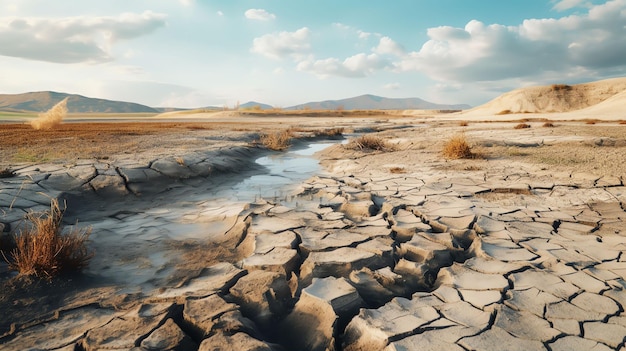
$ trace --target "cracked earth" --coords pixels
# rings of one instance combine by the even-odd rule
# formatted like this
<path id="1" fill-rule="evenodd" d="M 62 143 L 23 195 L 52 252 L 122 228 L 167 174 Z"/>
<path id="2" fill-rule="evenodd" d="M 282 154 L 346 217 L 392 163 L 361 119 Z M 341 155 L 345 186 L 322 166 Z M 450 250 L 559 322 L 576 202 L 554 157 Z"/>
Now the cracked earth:
<path id="1" fill-rule="evenodd" d="M 47 208 L 48 196 L 67 198 L 70 216 L 94 227 L 93 245 L 99 250 L 85 275 L 98 282 L 87 281 L 36 314 L 20 315 L 20 307 L 30 305 L 25 297 L 4 303 L 8 315 L 0 327 L 0 342 L 5 350 L 220 350 L 623 350 L 626 336 L 626 245 L 624 165 L 624 126 L 601 127 L 592 133 L 589 126 L 570 124 L 552 129 L 535 127 L 520 132 L 508 124 L 473 125 L 463 130 L 484 159 L 446 161 L 439 154 L 442 140 L 462 129 L 450 124 L 392 121 L 371 123 L 395 151 L 352 150 L 338 144 L 316 154 L 324 168 L 287 196 L 244 203 L 202 201 L 200 194 L 211 188 L 233 186 L 215 174 L 240 174 L 243 167 L 254 172 L 253 161 L 263 150 L 241 146 L 229 146 L 176 156 L 168 155 L 138 163 L 122 157 L 103 162 L 86 160 L 69 165 L 45 164 L 16 166 L 16 177 L 2 180 L 1 200 L 5 228 L 19 228 L 24 211 Z M 559 147 L 570 150 L 570 162 L 550 158 Z M 176 208 L 161 205 L 183 197 L 186 205 Z M 586 153 L 596 155 L 597 162 L 585 163 Z"/>

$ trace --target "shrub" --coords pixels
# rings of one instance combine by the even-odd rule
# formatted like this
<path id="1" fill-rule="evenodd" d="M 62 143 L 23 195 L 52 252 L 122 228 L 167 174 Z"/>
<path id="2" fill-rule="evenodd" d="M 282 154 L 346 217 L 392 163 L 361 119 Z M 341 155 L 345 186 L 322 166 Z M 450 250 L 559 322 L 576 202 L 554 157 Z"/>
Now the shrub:
<path id="1" fill-rule="evenodd" d="M 335 136 L 339 136 L 343 135 L 344 131 L 344 128 L 340 127 L 336 127 L 338 128 L 333 128 L 321 130 L 318 130 L 314 131 L 314 135 L 317 136 L 326 136 L 330 137 Z"/>
<path id="2" fill-rule="evenodd" d="M 626 125 L 626 121 L 624 120 L 622 120 L 618 122 L 620 123 L 618 124 L 622 125 Z"/>
<path id="3" fill-rule="evenodd" d="M 5 169 L 0 169 L 0 178 L 10 178 L 15 176 L 15 172 L 9 168 L 3 168 Z"/>
<path id="4" fill-rule="evenodd" d="M 443 156 L 448 159 L 466 159 L 473 158 L 476 156 L 472 153 L 471 148 L 463 134 L 458 135 L 454 136 L 445 143 L 443 149 Z"/>
<path id="5" fill-rule="evenodd" d="M 93 252 L 87 248 L 86 243 L 91 232 L 91 228 L 80 229 L 74 228 L 63 235 L 62 222 L 64 210 L 60 208 L 57 200 L 52 198 L 50 211 L 40 212 L 31 212 L 26 215 L 26 220 L 30 222 L 30 227 L 15 237 L 16 248 L 11 253 L 10 269 L 17 271 L 21 275 L 33 275 L 37 277 L 49 279 L 63 272 L 79 271 L 87 266 L 89 261 L 93 256 Z"/>
<path id="6" fill-rule="evenodd" d="M 378 136 L 372 135 L 364 135 L 357 138 L 351 140 L 346 146 L 347 148 L 355 150 L 367 150 L 390 151 L 394 149 L 382 138 Z"/>
<path id="7" fill-rule="evenodd" d="M 528 124 L 524 123 L 520 123 L 518 124 L 513 128 L 516 129 L 523 129 L 530 128 L 532 127 Z"/>
<path id="8" fill-rule="evenodd" d="M 542 127 L 549 128 L 555 127 L 555 125 L 553 123 L 549 122 L 545 122 L 542 126 Z"/>
<path id="9" fill-rule="evenodd" d="M 402 174 L 406 173 L 406 170 L 402 167 L 392 167 L 389 169 L 390 173 L 395 174 Z"/>
<path id="10" fill-rule="evenodd" d="M 597 123 L 598 121 L 594 119 L 589 119 L 584 122 L 589 125 L 593 125 Z"/>
<path id="11" fill-rule="evenodd" d="M 552 84 L 551 87 L 552 90 L 555 91 L 571 90 L 572 88 L 571 86 L 564 84 Z"/>
<path id="12" fill-rule="evenodd" d="M 289 130 L 284 130 L 282 131 L 276 132 L 269 134 L 265 134 L 261 136 L 260 141 L 262 145 L 271 150 L 281 151 L 286 149 L 290 146 L 290 142 L 292 137 L 292 132 Z"/>
<path id="13" fill-rule="evenodd" d="M 461 121 L 460 123 L 459 121 L 459 126 L 464 127 L 469 125 L 470 124 L 466 121 Z"/>
<path id="14" fill-rule="evenodd" d="M 504 115 L 514 113 L 509 109 L 505 109 L 507 110 L 503 110 L 497 113 L 497 115 Z"/>
<path id="15" fill-rule="evenodd" d="M 65 98 L 50 109 L 44 113 L 40 114 L 39 117 L 31 121 L 30 123 L 33 128 L 37 130 L 49 130 L 59 125 L 67 114 L 67 102 L 68 98 Z"/>

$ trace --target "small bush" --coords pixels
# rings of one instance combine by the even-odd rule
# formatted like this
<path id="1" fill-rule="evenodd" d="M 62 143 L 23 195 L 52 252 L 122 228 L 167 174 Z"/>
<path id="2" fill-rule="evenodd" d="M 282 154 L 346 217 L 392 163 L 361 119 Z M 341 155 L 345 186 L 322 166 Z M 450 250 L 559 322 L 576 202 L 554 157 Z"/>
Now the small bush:
<path id="1" fill-rule="evenodd" d="M 347 148 L 355 150 L 367 150 L 390 151 L 394 149 L 382 138 L 378 136 L 370 135 L 364 135 L 357 138 L 351 140 L 346 146 Z"/>
<path id="2" fill-rule="evenodd" d="M 0 178 L 10 178 L 15 176 L 16 175 L 14 171 L 9 168 L 3 168 L 5 169 L 0 169 Z"/>
<path id="3" fill-rule="evenodd" d="M 553 123 L 549 122 L 545 122 L 542 126 L 542 127 L 547 128 L 552 128 L 556 126 Z"/>
<path id="4" fill-rule="evenodd" d="M 459 121 L 459 126 L 464 127 L 468 126 L 470 124 L 466 121 L 461 121 L 460 123 Z"/>
<path id="5" fill-rule="evenodd" d="M 594 119 L 589 119 L 585 121 L 585 124 L 592 125 L 596 124 L 598 121 Z"/>
<path id="6" fill-rule="evenodd" d="M 314 131 L 314 135 L 317 136 L 326 136 L 330 137 L 335 136 L 339 136 L 343 135 L 344 131 L 344 128 L 340 127 L 336 127 L 338 128 L 333 128 L 321 130 L 318 130 Z"/>
<path id="7" fill-rule="evenodd" d="M 389 170 L 390 173 L 395 174 L 402 174 L 406 173 L 406 170 L 402 167 L 391 167 Z"/>
<path id="8" fill-rule="evenodd" d="M 518 124 L 513 128 L 516 129 L 523 129 L 530 128 L 532 127 L 528 124 L 524 123 L 520 123 Z"/>
<path id="9" fill-rule="evenodd" d="M 260 141 L 262 145 L 271 150 L 280 151 L 287 149 L 290 145 L 290 143 L 292 136 L 292 132 L 289 130 L 285 130 L 269 134 L 265 134 L 261 136 Z"/>
<path id="10" fill-rule="evenodd" d="M 21 275 L 33 275 L 37 277 L 50 279 L 62 272 L 79 271 L 86 267 L 94 253 L 87 248 L 86 243 L 91 232 L 91 228 L 81 229 L 74 229 L 63 235 L 61 223 L 64 211 L 60 208 L 57 199 L 52 199 L 50 210 L 38 213 L 32 212 L 26 215 L 26 219 L 30 222 L 30 228 L 16 236 L 15 241 L 16 247 L 11 254 L 10 269 L 17 271 Z"/>
<path id="11" fill-rule="evenodd" d="M 505 115 L 513 113 L 510 109 L 505 109 L 507 110 L 503 110 L 497 113 L 497 115 Z"/>
<path id="12" fill-rule="evenodd" d="M 445 143 L 443 149 L 443 156 L 448 159 L 466 159 L 473 158 L 476 156 L 472 153 L 471 148 L 463 134 L 454 136 Z"/>
<path id="13" fill-rule="evenodd" d="M 562 91 L 571 90 L 572 88 L 571 86 L 564 84 L 552 84 L 551 87 L 552 90 L 555 91 Z"/>
<path id="14" fill-rule="evenodd" d="M 626 121 L 624 120 L 622 120 L 618 122 L 620 123 L 618 124 L 622 125 L 626 125 Z"/>

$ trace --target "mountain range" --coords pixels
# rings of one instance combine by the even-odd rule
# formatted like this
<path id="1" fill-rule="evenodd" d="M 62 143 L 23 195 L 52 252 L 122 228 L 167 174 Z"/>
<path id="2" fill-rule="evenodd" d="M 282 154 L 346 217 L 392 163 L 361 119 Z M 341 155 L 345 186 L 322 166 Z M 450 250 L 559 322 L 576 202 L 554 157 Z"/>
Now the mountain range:
<path id="1" fill-rule="evenodd" d="M 178 110 L 177 108 L 167 108 L 151 107 L 135 103 L 86 97 L 81 95 L 63 93 L 47 91 L 18 94 L 0 94 L 0 111 L 42 112 L 48 110 L 57 103 L 67 97 L 68 101 L 67 105 L 69 113 L 158 113 L 167 111 Z M 417 109 L 455 110 L 469 109 L 470 105 L 458 104 L 438 104 L 429 102 L 419 98 L 387 98 L 368 94 L 346 99 L 311 102 L 284 108 L 286 110 L 335 110 L 339 109 L 352 110 L 394 110 Z M 251 101 L 238 106 L 243 109 L 272 109 L 272 105 Z"/>

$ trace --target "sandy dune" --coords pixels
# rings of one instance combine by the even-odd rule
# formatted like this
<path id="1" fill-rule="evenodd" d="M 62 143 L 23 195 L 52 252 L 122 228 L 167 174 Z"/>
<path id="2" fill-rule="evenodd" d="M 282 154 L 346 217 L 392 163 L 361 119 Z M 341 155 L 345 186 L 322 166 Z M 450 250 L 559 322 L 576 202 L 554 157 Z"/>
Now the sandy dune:
<path id="1" fill-rule="evenodd" d="M 485 104 L 454 115 L 460 118 L 488 120 L 507 120 L 523 118 L 540 118 L 573 120 L 591 118 L 606 120 L 617 120 L 625 118 L 626 112 L 625 96 L 626 86 L 626 78 L 623 77 L 570 86 L 564 85 L 557 85 L 522 88 L 504 94 Z"/>

